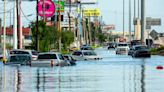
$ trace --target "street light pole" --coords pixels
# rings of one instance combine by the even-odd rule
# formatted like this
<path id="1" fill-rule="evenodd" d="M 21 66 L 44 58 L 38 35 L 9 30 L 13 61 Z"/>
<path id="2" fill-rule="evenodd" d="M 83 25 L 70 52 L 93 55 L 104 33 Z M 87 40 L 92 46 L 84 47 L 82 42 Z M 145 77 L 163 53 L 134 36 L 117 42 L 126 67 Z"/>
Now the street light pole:
<path id="1" fill-rule="evenodd" d="M 144 37 L 145 23 L 145 0 L 141 0 L 141 42 L 144 46 Z"/>

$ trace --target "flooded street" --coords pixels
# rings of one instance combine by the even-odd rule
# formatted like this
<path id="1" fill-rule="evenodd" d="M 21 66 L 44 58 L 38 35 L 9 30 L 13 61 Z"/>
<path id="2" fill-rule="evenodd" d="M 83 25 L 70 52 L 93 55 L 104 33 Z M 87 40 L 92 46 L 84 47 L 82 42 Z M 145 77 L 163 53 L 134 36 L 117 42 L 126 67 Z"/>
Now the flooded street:
<path id="1" fill-rule="evenodd" d="M 164 92 L 164 70 L 159 70 L 155 68 L 160 65 L 164 67 L 164 57 L 158 56 L 152 56 L 151 58 L 141 59 L 143 58 L 137 59 L 135 59 L 130 56 L 124 55 L 116 55 L 114 50 L 108 50 L 105 48 L 99 48 L 95 50 L 99 55 L 103 57 L 103 59 L 98 61 L 77 61 L 77 63 L 75 66 L 57 67 L 40 67 L 18 66 L 4 66 L 0 63 L 0 92 Z"/>

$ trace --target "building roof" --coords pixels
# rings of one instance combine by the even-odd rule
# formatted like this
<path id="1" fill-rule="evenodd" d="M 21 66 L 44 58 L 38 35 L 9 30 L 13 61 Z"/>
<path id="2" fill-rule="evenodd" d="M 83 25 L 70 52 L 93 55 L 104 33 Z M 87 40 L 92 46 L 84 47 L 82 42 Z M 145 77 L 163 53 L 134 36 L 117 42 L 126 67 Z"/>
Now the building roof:
<path id="1" fill-rule="evenodd" d="M 27 27 L 27 28 L 22 27 L 22 30 L 23 36 L 30 36 L 31 34 L 31 33 L 30 30 L 31 32 L 30 28 Z M 13 35 L 13 28 L 11 27 L 6 27 L 6 35 Z M 3 32 L 4 28 L 2 28 L 2 32 L 0 32 L 1 36 L 2 35 L 4 31 Z"/>

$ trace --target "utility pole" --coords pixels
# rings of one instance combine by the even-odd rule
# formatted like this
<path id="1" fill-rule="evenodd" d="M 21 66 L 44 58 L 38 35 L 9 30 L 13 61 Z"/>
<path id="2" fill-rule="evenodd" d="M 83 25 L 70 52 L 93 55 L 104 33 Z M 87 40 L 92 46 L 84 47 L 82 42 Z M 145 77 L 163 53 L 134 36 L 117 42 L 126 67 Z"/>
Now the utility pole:
<path id="1" fill-rule="evenodd" d="M 4 0 L 4 20 L 3 24 L 4 22 L 3 35 L 3 59 L 5 64 L 6 62 L 6 0 Z"/>
<path id="2" fill-rule="evenodd" d="M 138 18 L 140 18 L 140 0 L 138 0 Z"/>
<path id="3" fill-rule="evenodd" d="M 141 42 L 144 46 L 144 38 L 145 24 L 145 0 L 141 0 Z"/>
<path id="4" fill-rule="evenodd" d="M 71 11 L 71 0 L 69 0 L 69 11 L 68 15 L 69 21 L 69 31 L 71 31 L 71 21 L 70 17 Z"/>
<path id="5" fill-rule="evenodd" d="M 13 39 L 14 40 L 13 43 L 13 48 L 16 49 L 17 49 L 18 42 L 17 35 L 17 18 L 16 20 L 17 16 L 17 11 L 16 7 L 14 7 L 14 20 L 13 18 L 14 22 L 14 24 L 13 22 L 14 26 Z M 14 6 L 17 6 L 16 5 L 16 1 L 14 1 Z"/>
<path id="6" fill-rule="evenodd" d="M 58 28 L 60 35 L 61 33 L 61 24 L 60 26 L 61 19 L 60 8 L 59 6 L 57 13 L 58 11 Z M 61 36 L 59 39 L 59 52 L 61 52 Z M 60 4 L 60 0 L 58 0 L 58 4 Z"/>
<path id="7" fill-rule="evenodd" d="M 23 40 L 22 37 L 23 39 L 22 34 L 23 36 L 22 31 L 22 23 L 21 10 L 21 0 L 19 0 L 19 49 L 22 49 L 23 48 L 22 44 L 24 42 L 22 42 Z"/>
<path id="8" fill-rule="evenodd" d="M 46 21 L 45 12 L 45 0 L 43 0 L 43 21 L 45 22 Z"/>
<path id="9" fill-rule="evenodd" d="M 129 43 L 131 40 L 131 0 L 129 0 Z"/>
<path id="10" fill-rule="evenodd" d="M 19 16 L 20 18 L 19 13 L 19 0 L 16 0 L 16 5 L 17 17 L 17 31 L 18 41 L 17 48 L 19 48 L 20 40 L 19 32 L 20 33 L 19 27 L 20 25 L 19 26 L 20 22 L 20 20 Z"/>
<path id="11" fill-rule="evenodd" d="M 91 32 L 91 26 L 90 28 L 91 22 L 90 24 L 91 20 L 90 16 L 89 14 L 88 25 L 88 29 L 89 41 L 89 45 L 92 45 L 92 41 Z"/>
<path id="12" fill-rule="evenodd" d="M 36 44 L 35 42 L 36 46 L 35 48 L 38 52 L 39 50 L 39 45 L 38 32 L 39 34 L 38 29 L 38 6 L 39 0 L 37 0 L 37 4 L 36 9 L 37 13 L 36 11 L 36 38 L 35 36 Z"/>
<path id="13" fill-rule="evenodd" d="M 1 17 L 0 19 L 0 33 L 3 33 L 2 32 L 2 26 L 1 21 L 2 23 Z M 0 35 L 0 44 L 1 42 L 1 34 Z"/>
<path id="14" fill-rule="evenodd" d="M 133 23 L 136 19 L 136 0 L 134 0 L 134 14 Z M 134 24 L 134 32 L 133 36 L 134 34 L 133 40 L 135 37 L 135 32 L 136 34 L 135 26 L 135 22 Z"/>
<path id="15" fill-rule="evenodd" d="M 125 38 L 125 31 L 124 33 L 125 29 L 125 24 L 124 26 L 125 22 L 125 0 L 123 0 L 123 38 Z"/>

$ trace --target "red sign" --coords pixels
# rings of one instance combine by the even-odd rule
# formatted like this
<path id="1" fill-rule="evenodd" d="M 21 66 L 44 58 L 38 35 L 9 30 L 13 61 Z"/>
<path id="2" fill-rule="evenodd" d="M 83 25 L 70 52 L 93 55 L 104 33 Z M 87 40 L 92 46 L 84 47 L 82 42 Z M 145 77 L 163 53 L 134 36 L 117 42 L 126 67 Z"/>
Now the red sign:
<path id="1" fill-rule="evenodd" d="M 38 4 L 38 13 L 41 17 L 45 17 L 43 16 L 48 17 L 52 17 L 54 15 L 55 11 L 55 6 L 54 2 L 53 2 L 50 0 L 40 0 Z"/>

